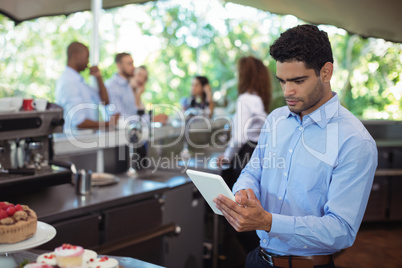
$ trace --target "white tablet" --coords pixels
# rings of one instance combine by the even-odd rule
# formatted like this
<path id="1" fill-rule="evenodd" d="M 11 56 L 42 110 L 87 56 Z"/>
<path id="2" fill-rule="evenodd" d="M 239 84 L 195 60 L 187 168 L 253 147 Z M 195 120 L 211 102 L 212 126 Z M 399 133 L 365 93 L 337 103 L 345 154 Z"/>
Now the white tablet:
<path id="1" fill-rule="evenodd" d="M 215 198 L 220 194 L 224 195 L 234 201 L 235 201 L 235 197 L 221 176 L 214 174 L 187 169 L 186 173 L 187 173 L 190 178 L 209 205 L 213 211 L 217 214 L 222 215 L 222 212 L 218 209 L 217 209 L 213 200 Z"/>

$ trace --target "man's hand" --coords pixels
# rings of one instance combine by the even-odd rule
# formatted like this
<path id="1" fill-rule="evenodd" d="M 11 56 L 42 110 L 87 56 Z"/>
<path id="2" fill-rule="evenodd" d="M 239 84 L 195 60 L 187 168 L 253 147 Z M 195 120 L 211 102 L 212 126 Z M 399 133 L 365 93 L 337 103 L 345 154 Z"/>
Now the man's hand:
<path id="1" fill-rule="evenodd" d="M 252 189 L 245 190 L 241 190 L 237 192 L 235 198 L 236 202 L 234 202 L 225 196 L 221 195 L 214 199 L 217 208 L 222 211 L 223 215 L 236 231 L 241 232 L 248 231 L 261 230 L 270 231 L 272 222 L 272 215 L 268 212 L 263 209 L 259 201 L 256 197 Z"/>
<path id="2" fill-rule="evenodd" d="M 115 114 L 111 116 L 110 117 L 108 123 L 107 127 L 108 126 L 109 127 L 113 127 L 117 125 L 120 115 L 118 112 L 117 114 Z"/>
<path id="3" fill-rule="evenodd" d="M 91 75 L 97 78 L 101 78 L 101 74 L 99 69 L 98 66 L 93 66 L 91 67 L 90 68 L 90 75 Z"/>

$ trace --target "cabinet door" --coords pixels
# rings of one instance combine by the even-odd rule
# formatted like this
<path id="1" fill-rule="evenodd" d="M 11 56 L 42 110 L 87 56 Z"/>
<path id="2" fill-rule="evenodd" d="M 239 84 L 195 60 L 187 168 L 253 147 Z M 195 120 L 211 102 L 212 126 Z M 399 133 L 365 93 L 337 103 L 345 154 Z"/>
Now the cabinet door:
<path id="1" fill-rule="evenodd" d="M 402 171 L 402 148 L 396 148 L 394 150 L 393 165 L 393 169 L 397 169 L 399 175 L 393 176 L 391 177 L 390 188 L 390 220 L 402 220 L 402 194 L 401 196 L 402 188 L 402 175 L 400 171 L 401 169 Z"/>
<path id="2" fill-rule="evenodd" d="M 99 224 L 101 220 L 100 214 L 95 214 L 81 217 L 58 222 L 54 223 L 49 223 L 56 229 L 57 233 L 56 236 L 52 240 L 38 248 L 48 250 L 53 250 L 64 243 L 69 243 L 75 245 L 79 245 L 85 248 L 93 248 L 99 244 L 100 236 Z"/>
<path id="3" fill-rule="evenodd" d="M 162 226 L 161 213 L 161 205 L 156 198 L 150 200 L 144 201 L 104 211 L 104 233 L 102 246 L 104 250 L 101 251 L 105 254 L 131 257 L 158 264 L 162 263 L 162 236 L 153 236 L 153 232 Z M 124 247 L 119 247 L 115 250 L 115 244 L 124 245 Z M 140 238 L 140 242 L 135 242 L 136 238 Z M 149 238 L 142 239 L 144 236 Z"/>
<path id="4" fill-rule="evenodd" d="M 143 233 L 153 228 L 158 228 L 161 224 L 161 206 L 156 198 L 150 200 L 144 201 L 103 211 L 104 217 L 104 236 L 103 243 L 113 242 L 135 236 Z"/>
<path id="5" fill-rule="evenodd" d="M 366 211 L 364 216 L 363 221 L 371 221 L 386 220 L 388 207 L 388 177 L 384 176 L 375 176 L 368 203 Z"/>
<path id="6" fill-rule="evenodd" d="M 163 212 L 163 222 L 166 224 L 171 222 L 180 227 L 181 231 L 178 235 L 164 236 L 164 259 L 163 266 L 179 268 L 201 268 L 203 265 L 203 243 L 205 238 L 204 231 L 205 202 L 192 183 L 191 183 L 172 189 L 165 193 L 166 200 Z"/>

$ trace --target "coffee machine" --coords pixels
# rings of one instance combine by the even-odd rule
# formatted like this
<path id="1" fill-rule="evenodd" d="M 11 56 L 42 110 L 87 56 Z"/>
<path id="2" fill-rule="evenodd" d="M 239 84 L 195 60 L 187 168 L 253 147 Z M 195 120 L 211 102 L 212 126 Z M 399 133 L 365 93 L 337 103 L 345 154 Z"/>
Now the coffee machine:
<path id="1" fill-rule="evenodd" d="M 71 171 L 68 169 L 57 167 L 50 165 L 53 158 L 53 133 L 63 132 L 63 109 L 55 104 L 49 103 L 46 110 L 42 111 L 21 111 L 0 113 L 0 192 L 9 194 L 15 192 L 34 191 L 44 187 L 71 182 Z"/>

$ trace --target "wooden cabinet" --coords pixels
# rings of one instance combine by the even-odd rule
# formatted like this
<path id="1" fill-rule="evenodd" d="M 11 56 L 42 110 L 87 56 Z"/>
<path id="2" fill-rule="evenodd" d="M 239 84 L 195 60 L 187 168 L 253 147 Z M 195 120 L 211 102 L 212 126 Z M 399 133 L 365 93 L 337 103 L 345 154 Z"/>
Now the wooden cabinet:
<path id="1" fill-rule="evenodd" d="M 402 148 L 398 147 L 394 148 L 387 147 L 378 149 L 378 165 L 377 170 L 366 211 L 364 216 L 363 221 L 389 221 L 402 220 L 402 195 L 400 194 L 402 191 Z"/>
<path id="2" fill-rule="evenodd" d="M 203 267 L 203 244 L 205 237 L 204 232 L 205 202 L 192 183 L 189 183 L 172 189 L 165 194 L 165 203 L 163 207 L 162 219 L 165 225 L 173 221 L 176 226 L 180 228 L 180 232 L 174 235 L 164 236 L 164 260 L 163 265 L 167 267 L 184 268 L 199 268 Z"/>
<path id="3" fill-rule="evenodd" d="M 70 243 L 70 244 L 83 246 L 85 248 L 92 248 L 98 246 L 100 241 L 100 230 L 99 226 L 101 222 L 101 215 L 98 213 L 93 214 L 75 218 L 66 220 L 50 224 L 55 228 L 57 232 L 56 236 L 52 240 L 38 248 L 51 251 L 55 248 L 65 243 Z"/>
<path id="4" fill-rule="evenodd" d="M 163 225 L 162 227 L 161 204 L 157 198 L 148 200 L 111 209 L 105 210 L 102 212 L 104 220 L 103 223 L 103 230 L 102 243 L 100 251 L 105 254 L 131 257 L 161 265 L 163 262 L 162 254 L 163 250 L 162 236 L 166 233 Z"/>
<path id="5" fill-rule="evenodd" d="M 388 203 L 388 198 L 389 194 L 388 193 L 389 187 L 388 178 L 383 176 L 375 176 L 368 203 L 364 217 L 363 221 L 383 221 L 387 219 Z"/>

